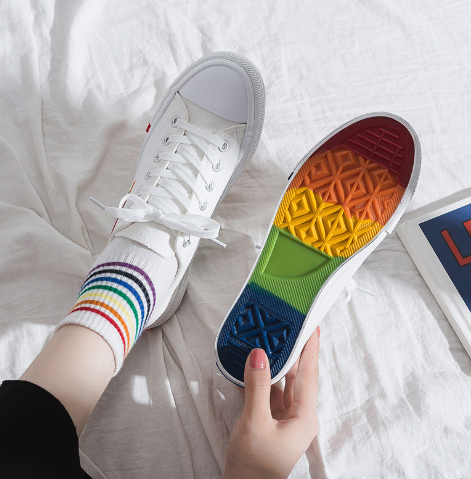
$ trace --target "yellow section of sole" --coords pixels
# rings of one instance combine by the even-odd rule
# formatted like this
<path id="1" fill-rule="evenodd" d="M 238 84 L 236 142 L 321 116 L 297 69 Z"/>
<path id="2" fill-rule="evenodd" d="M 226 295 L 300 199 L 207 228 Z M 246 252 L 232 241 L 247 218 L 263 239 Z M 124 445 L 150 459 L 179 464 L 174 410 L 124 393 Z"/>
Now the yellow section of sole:
<path id="1" fill-rule="evenodd" d="M 278 227 L 287 231 L 305 243 L 333 257 L 340 256 L 347 258 L 365 245 L 378 234 L 382 227 L 378 222 L 368 219 L 361 220 L 355 215 L 348 215 L 340 205 L 324 202 L 321 196 L 308 187 L 288 189 L 280 204 L 274 223 Z"/>

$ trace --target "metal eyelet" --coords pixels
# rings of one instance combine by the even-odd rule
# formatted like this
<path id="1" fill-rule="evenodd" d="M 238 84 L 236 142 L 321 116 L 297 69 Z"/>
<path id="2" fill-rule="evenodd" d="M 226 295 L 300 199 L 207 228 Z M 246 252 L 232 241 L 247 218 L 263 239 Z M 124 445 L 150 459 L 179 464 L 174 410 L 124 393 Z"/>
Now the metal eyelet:
<path id="1" fill-rule="evenodd" d="M 200 203 L 199 205 L 199 209 L 202 211 L 204 211 L 205 210 L 207 206 L 207 202 L 206 202 L 203 204 Z"/>
<path id="2" fill-rule="evenodd" d="M 171 126 L 174 128 L 178 127 L 177 126 L 176 123 L 179 118 L 180 120 L 180 116 L 177 116 L 173 118 L 171 122 Z"/>
<path id="3" fill-rule="evenodd" d="M 213 167 L 212 167 L 215 172 L 219 172 L 220 171 L 222 167 L 221 162 L 218 162 L 215 167 L 213 164 Z"/>
<path id="4" fill-rule="evenodd" d="M 223 144 L 220 148 L 218 147 L 221 152 L 226 152 L 228 149 L 228 142 L 224 140 L 223 143 Z"/>
<path id="5" fill-rule="evenodd" d="M 139 196 L 140 194 L 140 189 L 138 189 L 136 195 Z"/>
<path id="6" fill-rule="evenodd" d="M 205 184 L 206 190 L 210 192 L 213 191 L 214 187 L 214 183 L 212 180 L 210 184 Z"/>
<path id="7" fill-rule="evenodd" d="M 169 136 L 165 137 L 164 137 L 162 141 L 164 146 L 168 146 L 170 144 L 169 141 Z"/>
<path id="8" fill-rule="evenodd" d="M 183 247 L 185 248 L 190 245 L 190 239 L 186 240 L 183 242 Z"/>
<path id="9" fill-rule="evenodd" d="M 149 180 L 151 176 L 150 177 L 150 172 L 151 171 L 147 172 L 145 176 L 145 180 Z"/>
<path id="10" fill-rule="evenodd" d="M 154 159 L 154 163 L 159 163 L 161 161 L 158 154 L 157 154 Z"/>

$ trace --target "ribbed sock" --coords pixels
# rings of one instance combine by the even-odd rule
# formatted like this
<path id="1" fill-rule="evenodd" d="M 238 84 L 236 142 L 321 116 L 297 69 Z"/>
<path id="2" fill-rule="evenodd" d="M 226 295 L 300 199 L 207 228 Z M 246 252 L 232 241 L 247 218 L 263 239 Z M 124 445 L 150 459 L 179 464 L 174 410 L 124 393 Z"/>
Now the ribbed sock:
<path id="1" fill-rule="evenodd" d="M 177 270 L 177 260 L 174 256 L 165 258 L 145 246 L 126 238 L 116 237 L 109 244 L 95 262 L 84 282 L 76 302 L 68 316 L 57 326 L 56 331 L 66 324 L 78 324 L 86 327 L 101 335 L 107 341 L 113 352 L 116 365 L 114 375 L 121 369 L 124 359 L 140 336 L 151 318 L 155 305 L 160 303 L 168 292 Z"/>

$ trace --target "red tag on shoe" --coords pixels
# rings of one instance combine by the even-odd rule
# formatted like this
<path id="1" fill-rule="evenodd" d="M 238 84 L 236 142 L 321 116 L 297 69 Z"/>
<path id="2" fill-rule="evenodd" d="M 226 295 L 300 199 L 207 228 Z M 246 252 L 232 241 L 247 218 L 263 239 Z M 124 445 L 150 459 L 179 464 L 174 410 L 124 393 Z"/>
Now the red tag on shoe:
<path id="1" fill-rule="evenodd" d="M 148 132 L 151 126 L 150 122 L 147 127 L 146 132 Z"/>

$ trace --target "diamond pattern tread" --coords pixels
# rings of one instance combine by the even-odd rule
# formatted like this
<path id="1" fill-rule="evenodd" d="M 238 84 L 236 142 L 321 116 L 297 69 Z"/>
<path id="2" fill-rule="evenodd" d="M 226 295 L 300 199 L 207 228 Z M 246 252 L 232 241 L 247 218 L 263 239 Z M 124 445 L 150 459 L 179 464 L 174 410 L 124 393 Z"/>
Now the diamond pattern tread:
<path id="1" fill-rule="evenodd" d="M 240 381 L 243 381 L 246 358 L 252 349 L 260 347 L 264 349 L 268 356 L 272 377 L 280 371 L 290 354 L 303 323 L 305 316 L 285 302 L 254 283 L 248 283 L 226 321 L 219 335 L 218 342 L 218 352 L 219 358 L 227 372 Z"/>
<path id="2" fill-rule="evenodd" d="M 279 207 L 274 224 L 314 247 L 330 255 L 348 257 L 368 243 L 382 229 L 394 212 L 402 197 L 405 190 L 386 167 L 365 159 L 351 151 L 340 149 L 330 150 L 319 156 L 312 156 L 292 181 Z"/>
<path id="3" fill-rule="evenodd" d="M 288 233 L 273 225 L 257 264 L 247 286 L 226 320 L 218 339 L 218 354 L 226 370 L 239 380 L 243 381 L 245 361 L 251 349 L 260 347 L 265 350 L 269 359 L 272 377 L 280 371 L 291 351 L 301 327 L 315 297 L 329 276 L 346 259 L 342 257 L 333 257 L 319 251 Z M 286 261 L 292 263 L 299 259 L 306 264 L 299 275 L 287 275 L 283 270 L 283 263 L 290 274 L 295 271 Z M 304 254 L 312 256 L 311 261 Z M 306 251 L 301 253 L 299 247 Z M 279 263 L 274 267 L 273 262 Z M 278 249 L 281 243 L 283 248 Z"/>
<path id="4" fill-rule="evenodd" d="M 388 222 L 402 199 L 411 175 L 414 158 L 414 142 L 407 128 L 396 120 L 386 117 L 372 117 L 353 123 L 338 131 L 305 160 L 287 187 L 256 265 L 246 285 L 222 326 L 217 341 L 219 363 L 228 374 L 242 383 L 246 358 L 251 349 L 261 347 L 266 351 L 270 364 L 272 379 L 282 370 L 291 353 L 303 324 L 317 295 L 329 278 L 349 257 L 372 241 Z"/>
<path id="5" fill-rule="evenodd" d="M 402 196 L 404 189 L 386 167 L 365 159 L 352 151 L 341 149 L 329 150 L 322 156 L 305 162 L 308 169 L 306 176 L 297 175 L 290 186 L 292 189 L 298 181 L 300 187 L 306 187 L 316 192 L 324 202 L 340 206 L 344 209 L 345 214 L 351 217 L 355 215 L 361 220 L 365 219 L 379 222 L 382 226 L 386 223 Z"/>
<path id="6" fill-rule="evenodd" d="M 392 118 L 376 116 L 372 116 L 353 123 L 340 130 L 317 149 L 310 159 L 322 156 L 329 150 L 341 149 L 348 150 L 360 156 L 365 160 L 384 166 L 397 180 L 402 187 L 406 188 L 409 182 L 414 164 L 415 150 L 414 141 L 411 134 L 405 125 Z"/>
<path id="7" fill-rule="evenodd" d="M 287 191 L 278 211 L 274 224 L 290 233 L 304 242 L 329 255 L 347 257 L 366 244 L 381 230 L 382 226 L 378 223 L 369 219 L 361 220 L 356 216 L 349 216 L 341 206 L 324 202 L 320 196 L 308 188 L 294 188 Z"/>

